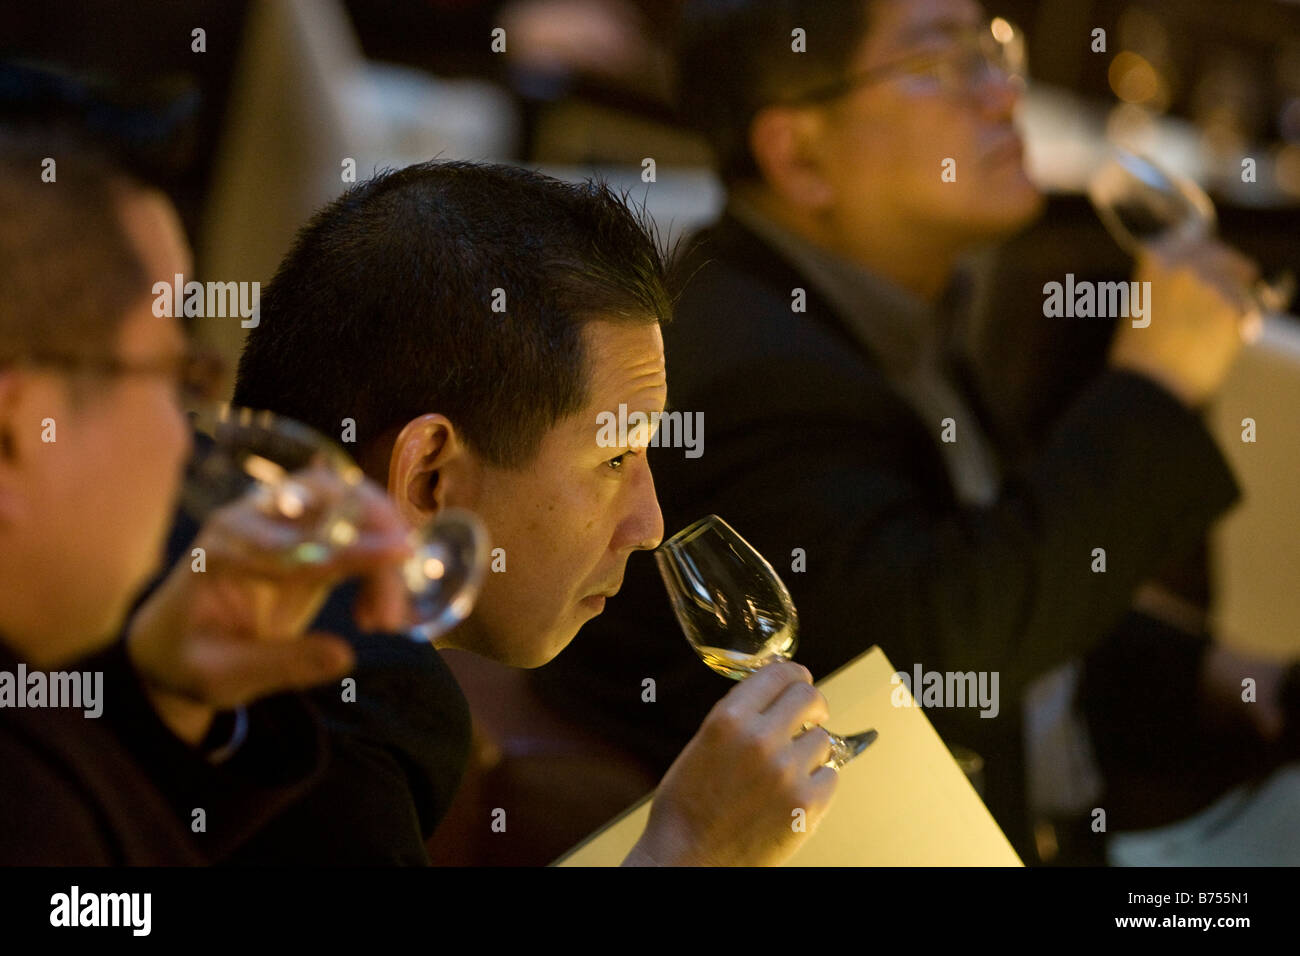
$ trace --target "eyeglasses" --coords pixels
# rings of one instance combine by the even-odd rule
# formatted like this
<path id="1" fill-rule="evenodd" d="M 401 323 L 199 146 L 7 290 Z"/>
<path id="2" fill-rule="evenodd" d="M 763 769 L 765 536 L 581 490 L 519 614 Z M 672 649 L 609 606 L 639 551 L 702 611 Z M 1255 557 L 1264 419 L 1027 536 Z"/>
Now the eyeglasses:
<path id="1" fill-rule="evenodd" d="M 82 355 L 71 353 L 41 352 L 29 353 L 13 363 L 54 368 L 68 373 L 110 377 L 137 376 L 162 376 L 174 380 L 178 397 L 183 404 L 198 404 L 219 398 L 224 380 L 225 362 L 214 352 L 206 349 L 188 348 L 184 353 L 146 361 L 132 362 L 115 357 Z"/>
<path id="2" fill-rule="evenodd" d="M 906 79 L 917 92 L 938 92 L 953 96 L 968 96 L 984 78 L 999 77 L 1022 83 L 1026 75 L 1026 62 L 1023 34 L 1006 20 L 995 18 L 979 28 L 954 33 L 954 47 L 941 51 L 920 53 L 864 71 L 857 72 L 820 87 L 779 100 L 776 105 L 798 106 L 828 102 L 862 87 L 894 79 Z"/>

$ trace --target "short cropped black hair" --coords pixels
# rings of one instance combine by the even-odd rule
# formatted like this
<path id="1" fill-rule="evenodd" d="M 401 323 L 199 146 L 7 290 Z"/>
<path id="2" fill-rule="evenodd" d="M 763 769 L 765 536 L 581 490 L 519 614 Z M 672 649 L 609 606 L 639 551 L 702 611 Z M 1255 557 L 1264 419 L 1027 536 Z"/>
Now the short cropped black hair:
<path id="1" fill-rule="evenodd" d="M 728 184 L 757 178 L 759 173 L 748 144 L 750 126 L 761 109 L 779 100 L 841 80 L 868 30 L 868 0 L 688 0 L 681 15 L 676 43 L 678 105 L 683 121 L 703 134 L 715 151 L 720 176 Z M 804 52 L 794 51 L 794 30 L 803 29 Z"/>
<path id="2" fill-rule="evenodd" d="M 582 328 L 591 321 L 655 324 L 671 317 L 664 255 L 653 232 L 607 185 L 568 184 L 522 168 L 461 162 L 431 162 L 378 174 L 326 206 L 304 227 L 261 298 L 260 323 L 249 331 L 238 369 L 234 403 L 290 416 L 336 437 L 351 418 L 362 455 L 413 418 L 429 412 L 443 413 L 459 428 L 468 446 L 497 467 L 522 467 L 536 456 L 545 431 L 586 404 L 590 372 Z"/>

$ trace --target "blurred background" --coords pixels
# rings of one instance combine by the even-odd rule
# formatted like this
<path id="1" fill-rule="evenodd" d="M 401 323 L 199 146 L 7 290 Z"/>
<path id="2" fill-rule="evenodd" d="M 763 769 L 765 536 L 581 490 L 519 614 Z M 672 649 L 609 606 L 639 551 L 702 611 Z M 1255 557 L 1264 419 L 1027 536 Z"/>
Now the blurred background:
<path id="1" fill-rule="evenodd" d="M 724 200 L 704 143 L 674 120 L 671 39 L 677 0 L 318 0 L 48 0 L 7 6 L 0 44 L 0 116 L 6 124 L 64 116 L 92 126 L 130 157 L 132 169 L 173 196 L 195 247 L 197 278 L 268 282 L 296 231 L 316 208 L 374 170 L 438 157 L 518 162 L 566 178 L 602 177 L 646 205 L 668 243 L 715 218 Z M 1151 154 L 1204 187 L 1217 203 L 1222 236 L 1259 261 L 1266 275 L 1300 267 L 1300 2 L 1277 0 L 995 0 L 986 7 L 1025 30 L 1031 81 L 1021 115 L 1031 173 L 1050 195 L 1047 211 L 1035 226 L 975 264 L 998 300 L 970 331 L 984 359 L 984 385 L 996 410 L 1031 442 L 1057 414 L 1074 389 L 1100 368 L 1111 329 L 1095 320 L 1040 322 L 1043 283 L 1071 271 L 1082 280 L 1126 277 L 1131 264 L 1104 232 L 1082 191 L 1111 141 Z M 528 696 L 522 675 L 453 653 L 447 654 L 471 701 L 477 723 L 475 764 L 456 808 L 430 846 L 440 863 L 545 863 L 652 787 L 655 781 L 579 728 L 553 717 Z M 1225 521 L 1214 544 L 1221 640 L 1279 656 L 1294 644 L 1300 619 L 1300 507 L 1300 323 L 1283 318 L 1246 353 L 1213 412 L 1214 429 L 1246 489 L 1246 504 Z M 237 319 L 205 319 L 192 332 L 235 359 L 243 335 Z M 508 839 L 462 822 L 506 801 L 520 807 Z M 1244 417 L 1263 423 L 1258 444 L 1239 440 Z M 1245 159 L 1253 160 L 1253 181 L 1242 181 Z"/>

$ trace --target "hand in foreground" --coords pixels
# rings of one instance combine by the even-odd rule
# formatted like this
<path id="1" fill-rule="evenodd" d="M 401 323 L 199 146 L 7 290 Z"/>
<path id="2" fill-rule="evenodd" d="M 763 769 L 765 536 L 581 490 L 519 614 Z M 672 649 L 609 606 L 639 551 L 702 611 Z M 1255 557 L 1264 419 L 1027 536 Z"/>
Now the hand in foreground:
<path id="1" fill-rule="evenodd" d="M 192 545 L 204 550 L 205 571 L 195 571 L 189 557 L 183 558 L 132 618 L 127 637 L 128 653 L 160 716 L 178 737 L 194 745 L 202 739 L 217 711 L 238 707 L 262 697 L 312 686 L 344 675 L 353 665 L 352 648 L 338 636 L 303 632 L 336 584 L 358 574 L 365 580 L 355 611 L 358 625 L 365 629 L 398 629 L 405 625 L 406 603 L 398 568 L 409 554 L 404 523 L 380 488 L 366 481 L 359 489 L 346 488 L 338 476 L 313 470 L 295 476 L 317 502 L 357 493 L 361 502 L 356 541 L 316 565 L 286 562 L 285 551 L 307 539 L 307 530 L 261 509 L 256 491 L 213 513 Z"/>
<path id="2" fill-rule="evenodd" d="M 1139 259 L 1136 280 L 1151 283 L 1146 305 L 1148 325 L 1135 327 L 1130 320 L 1121 319 L 1109 354 L 1111 366 L 1147 375 L 1192 408 L 1207 402 L 1221 387 L 1253 323 L 1261 321 L 1246 293 L 1258 276 L 1258 269 L 1245 257 L 1217 240 L 1200 240 L 1195 242 L 1167 243 L 1150 246 Z"/>
<path id="3" fill-rule="evenodd" d="M 700 729 L 667 772 L 655 794 L 647 828 L 623 865 L 777 865 L 790 857 L 826 812 L 838 780 L 835 770 L 821 766 L 830 757 L 829 737 L 819 726 L 802 733 L 805 724 L 819 724 L 828 716 L 826 703 L 804 667 L 788 662 L 771 663 L 735 687 L 715 705 Z"/>

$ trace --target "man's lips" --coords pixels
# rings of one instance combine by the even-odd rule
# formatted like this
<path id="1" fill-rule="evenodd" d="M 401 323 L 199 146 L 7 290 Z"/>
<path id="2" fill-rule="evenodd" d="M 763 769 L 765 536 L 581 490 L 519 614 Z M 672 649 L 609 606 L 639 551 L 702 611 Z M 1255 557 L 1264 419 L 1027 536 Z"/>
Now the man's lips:
<path id="1" fill-rule="evenodd" d="M 599 610 L 603 608 L 606 600 L 616 595 L 621 587 L 621 580 L 619 583 L 596 591 L 583 598 L 580 603 L 593 607 Z"/>

